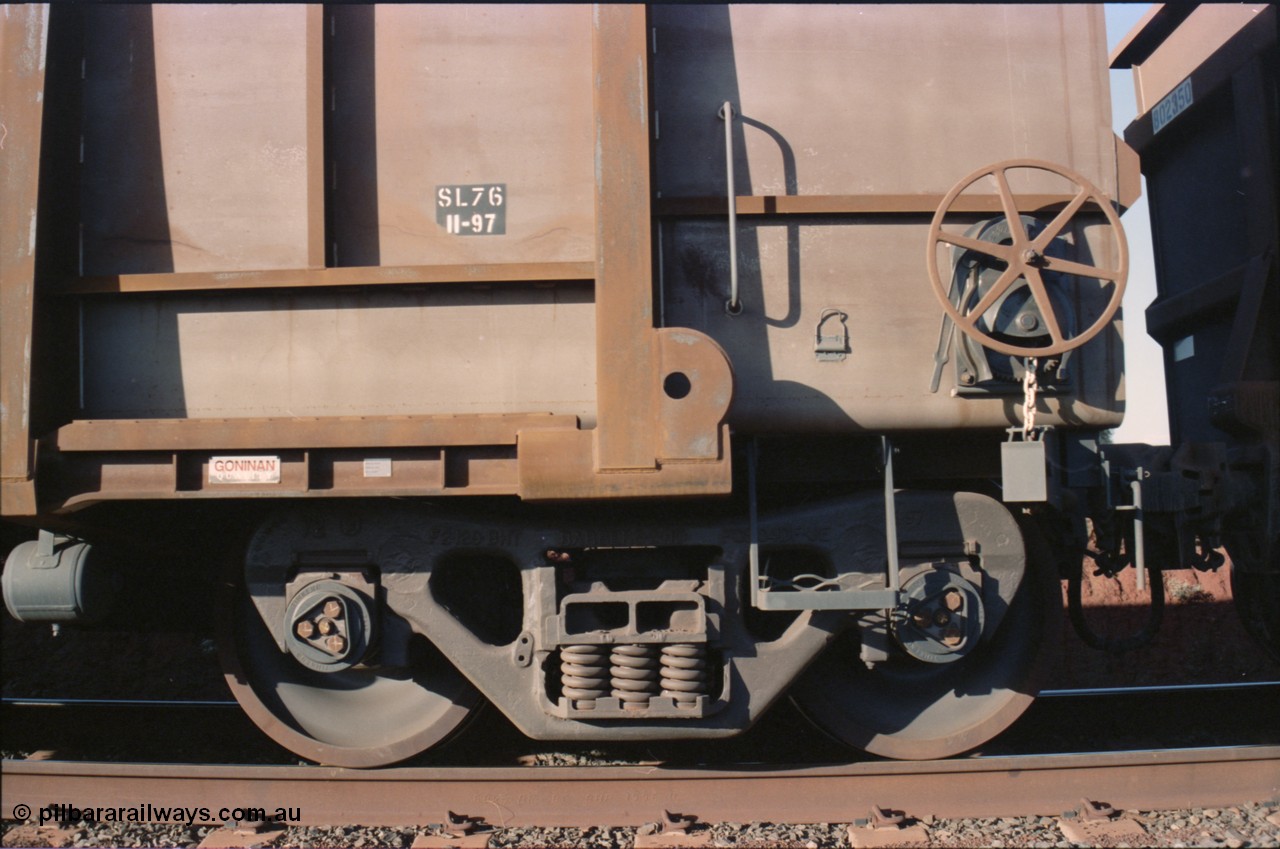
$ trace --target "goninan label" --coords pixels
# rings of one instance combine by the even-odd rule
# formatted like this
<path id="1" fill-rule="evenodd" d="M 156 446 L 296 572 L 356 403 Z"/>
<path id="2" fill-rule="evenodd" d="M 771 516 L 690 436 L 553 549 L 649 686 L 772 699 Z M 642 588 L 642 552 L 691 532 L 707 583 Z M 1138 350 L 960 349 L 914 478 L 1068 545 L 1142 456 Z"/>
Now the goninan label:
<path id="1" fill-rule="evenodd" d="M 281 464 L 279 456 L 227 456 L 225 457 L 212 457 L 209 462 L 209 484 L 252 484 L 281 483 Z"/>

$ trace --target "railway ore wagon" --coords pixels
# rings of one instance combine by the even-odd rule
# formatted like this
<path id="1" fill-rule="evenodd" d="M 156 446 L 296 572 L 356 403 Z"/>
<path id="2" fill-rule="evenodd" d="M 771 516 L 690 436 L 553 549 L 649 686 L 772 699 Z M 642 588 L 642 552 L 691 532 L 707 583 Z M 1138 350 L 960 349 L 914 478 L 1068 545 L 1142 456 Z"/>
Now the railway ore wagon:
<path id="1" fill-rule="evenodd" d="M 1139 153 L 1147 182 L 1159 295 L 1146 314 L 1148 333 L 1163 345 L 1173 454 L 1165 462 L 1146 454 L 1145 466 L 1179 474 L 1184 479 L 1146 502 L 1147 509 L 1180 514 L 1184 550 L 1190 537 L 1223 542 L 1231 557 L 1234 598 L 1246 626 L 1273 656 L 1280 659 L 1280 285 L 1277 281 L 1280 253 L 1280 55 L 1277 51 L 1275 6 L 1265 4 L 1201 5 L 1155 7 L 1114 53 L 1112 67 L 1133 69 L 1139 114 L 1124 135 Z M 1188 555 L 1196 566 L 1215 569 L 1222 561 L 1209 544 Z"/>
<path id="2" fill-rule="evenodd" d="M 443 741 L 486 701 L 533 739 L 629 741 L 727 737 L 745 730 L 784 695 L 834 738 L 885 757 L 932 758 L 968 751 L 1004 730 L 1034 699 L 1041 651 L 1058 628 L 1059 577 L 1079 568 L 1087 513 L 1133 506 L 1098 437 L 1121 422 L 1125 398 L 1120 304 L 1128 262 L 1118 211 L 1137 197 L 1137 156 L 1112 133 L 1102 8 L 1082 6 L 750 6 L 7 6 L 3 18 L 2 228 L 3 516 L 40 532 L 14 549 L 3 575 L 7 609 L 25 622 L 120 622 L 162 604 L 138 568 L 209 606 L 230 688 L 262 731 L 306 759 L 372 767 L 403 760 Z"/>

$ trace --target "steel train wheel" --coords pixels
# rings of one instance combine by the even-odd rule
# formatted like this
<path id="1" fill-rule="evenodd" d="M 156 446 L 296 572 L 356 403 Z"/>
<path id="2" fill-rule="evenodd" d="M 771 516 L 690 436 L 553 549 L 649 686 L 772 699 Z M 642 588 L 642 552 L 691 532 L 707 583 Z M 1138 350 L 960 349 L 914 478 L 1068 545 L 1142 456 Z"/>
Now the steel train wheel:
<path id="1" fill-rule="evenodd" d="M 278 648 L 241 585 L 227 584 L 221 606 L 219 648 L 225 679 L 238 702 L 258 727 L 279 744 L 304 758 L 328 765 L 357 768 L 383 766 L 403 761 L 442 742 L 461 726 L 481 699 L 475 688 L 424 638 L 419 637 L 413 667 L 400 676 L 361 666 L 338 672 L 317 672 L 306 668 Z"/>
<path id="2" fill-rule="evenodd" d="M 903 655 L 869 669 L 860 659 L 856 628 L 848 632 L 819 657 L 792 691 L 792 699 L 801 712 L 823 731 L 844 743 L 885 758 L 918 760 L 943 758 L 969 751 L 1002 733 L 1030 706 L 1038 690 L 1047 647 L 1059 632 L 1061 616 L 1061 591 L 1049 558 L 1029 545 L 1028 573 L 993 638 L 957 663 L 928 664 Z"/>

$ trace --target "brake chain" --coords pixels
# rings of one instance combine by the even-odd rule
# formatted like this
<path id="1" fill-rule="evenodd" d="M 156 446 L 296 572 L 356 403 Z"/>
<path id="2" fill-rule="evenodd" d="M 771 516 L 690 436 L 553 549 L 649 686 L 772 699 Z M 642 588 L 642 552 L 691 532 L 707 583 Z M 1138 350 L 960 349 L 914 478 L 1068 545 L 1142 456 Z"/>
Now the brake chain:
<path id="1" fill-rule="evenodd" d="M 1038 359 L 1034 357 L 1026 358 L 1023 381 L 1024 398 L 1023 409 L 1023 441 L 1031 441 L 1035 439 L 1036 402 L 1038 389 Z"/>

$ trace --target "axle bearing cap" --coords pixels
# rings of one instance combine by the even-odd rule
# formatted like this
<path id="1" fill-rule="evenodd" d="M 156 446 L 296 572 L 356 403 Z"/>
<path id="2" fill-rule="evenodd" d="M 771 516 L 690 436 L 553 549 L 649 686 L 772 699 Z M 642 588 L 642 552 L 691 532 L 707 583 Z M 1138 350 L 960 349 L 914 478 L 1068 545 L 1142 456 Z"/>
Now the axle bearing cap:
<path id="1" fill-rule="evenodd" d="M 903 601 L 893 619 L 892 632 L 897 642 L 908 655 L 923 662 L 939 664 L 960 660 L 977 646 L 983 632 L 984 614 L 980 590 L 961 576 L 945 568 L 935 568 L 909 579 L 903 588 Z"/>
<path id="2" fill-rule="evenodd" d="M 351 668 L 363 659 L 372 641 L 372 617 L 367 599 L 357 590 L 336 580 L 322 579 L 306 585 L 297 591 L 286 607 L 285 620 L 286 648 L 303 667 L 320 672 L 336 672 Z"/>

